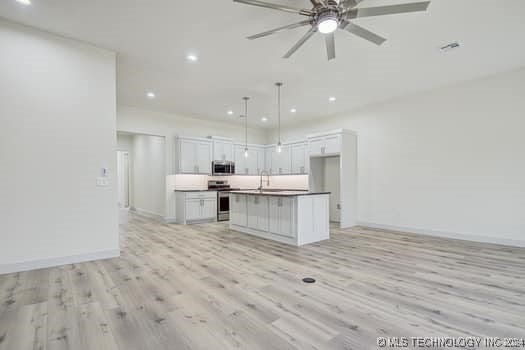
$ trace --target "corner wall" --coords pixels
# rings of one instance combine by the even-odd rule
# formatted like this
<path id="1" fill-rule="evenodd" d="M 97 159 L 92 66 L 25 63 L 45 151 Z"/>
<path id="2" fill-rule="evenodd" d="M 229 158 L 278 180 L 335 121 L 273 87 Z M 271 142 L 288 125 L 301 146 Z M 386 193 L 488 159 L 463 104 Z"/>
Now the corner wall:
<path id="1" fill-rule="evenodd" d="M 4 273 L 109 257 L 119 256 L 119 247 L 116 175 L 116 74 L 114 53 L 6 21 L 0 20 L 0 168 L 0 273 Z M 101 168 L 108 168 L 110 183 L 108 187 L 96 187 L 96 178 L 101 175 Z"/>
<path id="2" fill-rule="evenodd" d="M 392 100 L 350 112 L 285 126 L 282 131 L 283 141 L 299 139 L 310 133 L 339 128 L 349 129 L 358 132 L 358 220 L 362 225 L 474 240 L 525 246 L 525 69 L 510 72 Z M 275 138 L 275 130 L 268 137 Z"/>

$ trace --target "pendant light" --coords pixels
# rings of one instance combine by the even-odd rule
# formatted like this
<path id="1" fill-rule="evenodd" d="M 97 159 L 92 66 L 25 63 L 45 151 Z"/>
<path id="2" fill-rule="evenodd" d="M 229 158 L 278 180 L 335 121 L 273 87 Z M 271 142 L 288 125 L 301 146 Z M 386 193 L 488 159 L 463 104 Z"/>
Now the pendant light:
<path id="1" fill-rule="evenodd" d="M 277 151 L 279 154 L 282 150 L 281 135 L 281 88 L 283 84 L 281 82 L 277 82 L 275 85 L 277 86 L 277 94 L 278 114 L 278 136 Z"/>
<path id="2" fill-rule="evenodd" d="M 248 153 L 248 128 L 247 124 L 248 120 L 248 103 L 249 97 L 243 97 L 244 102 L 245 106 L 245 111 L 244 115 L 245 121 L 245 143 L 244 156 L 247 158 L 249 154 Z"/>

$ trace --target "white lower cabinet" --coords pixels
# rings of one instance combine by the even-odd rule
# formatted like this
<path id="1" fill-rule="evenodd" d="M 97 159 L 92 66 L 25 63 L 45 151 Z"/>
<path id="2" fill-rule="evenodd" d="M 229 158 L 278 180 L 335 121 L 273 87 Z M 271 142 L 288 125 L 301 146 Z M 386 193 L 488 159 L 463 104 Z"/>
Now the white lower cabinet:
<path id="1" fill-rule="evenodd" d="M 247 207 L 246 198 L 248 196 L 237 194 L 230 194 L 230 223 L 235 225 L 242 226 L 247 226 L 247 217 L 246 212 L 247 210 L 246 205 Z"/>
<path id="2" fill-rule="evenodd" d="M 258 196 L 247 196 L 247 227 L 256 230 L 264 231 L 268 231 L 268 197 Z"/>
<path id="3" fill-rule="evenodd" d="M 329 238 L 329 224 L 328 220 L 329 200 L 329 194 L 320 194 L 300 196 L 282 196 L 242 194 L 232 193 L 230 203 L 230 229 L 284 243 L 298 246 L 324 240 Z"/>
<path id="4" fill-rule="evenodd" d="M 217 216 L 217 194 L 213 191 L 204 191 L 200 192 L 176 192 L 176 222 L 182 224 L 188 224 L 209 221 L 215 221 Z"/>
<path id="5" fill-rule="evenodd" d="M 294 216 L 293 217 L 294 209 L 294 197 L 270 197 L 269 204 L 269 218 L 270 222 L 269 227 L 269 231 L 274 234 L 289 237 L 295 237 L 295 233 L 293 228 Z"/>

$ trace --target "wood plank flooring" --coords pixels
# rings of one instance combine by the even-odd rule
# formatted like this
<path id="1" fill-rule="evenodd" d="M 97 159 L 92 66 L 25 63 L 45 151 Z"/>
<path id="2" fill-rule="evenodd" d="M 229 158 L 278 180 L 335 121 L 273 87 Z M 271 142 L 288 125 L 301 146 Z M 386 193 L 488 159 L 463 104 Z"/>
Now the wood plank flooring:
<path id="1" fill-rule="evenodd" d="M 184 226 L 163 224 L 136 214 L 130 214 L 129 222 L 121 227 L 122 258 L 65 266 L 0 276 L 0 350 L 53 349 L 272 349 L 377 349 L 376 337 L 445 336 L 453 337 L 470 336 L 525 337 L 525 249 L 360 228 L 342 230 L 332 228 L 331 240 L 302 247 L 292 247 L 230 231 L 225 223 Z M 304 284 L 301 279 L 307 276 L 315 278 L 316 284 Z"/>

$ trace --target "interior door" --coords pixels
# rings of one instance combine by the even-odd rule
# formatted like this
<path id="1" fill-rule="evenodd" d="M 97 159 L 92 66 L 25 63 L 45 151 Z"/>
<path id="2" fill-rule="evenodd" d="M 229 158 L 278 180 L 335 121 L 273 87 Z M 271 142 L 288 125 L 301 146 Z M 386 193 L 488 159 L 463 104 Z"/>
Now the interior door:
<path id="1" fill-rule="evenodd" d="M 117 151 L 117 165 L 118 191 L 119 192 L 118 197 L 119 199 L 118 204 L 120 208 L 128 208 L 129 206 L 129 153 L 125 151 Z"/>
<path id="2" fill-rule="evenodd" d="M 329 220 L 332 222 L 340 222 L 340 156 L 334 156 L 332 157 L 327 157 L 323 159 L 324 163 L 323 172 L 323 189 L 326 191 L 331 193 L 329 197 Z"/>

